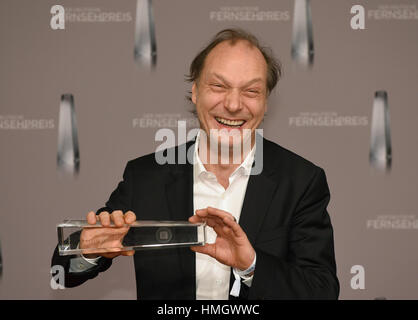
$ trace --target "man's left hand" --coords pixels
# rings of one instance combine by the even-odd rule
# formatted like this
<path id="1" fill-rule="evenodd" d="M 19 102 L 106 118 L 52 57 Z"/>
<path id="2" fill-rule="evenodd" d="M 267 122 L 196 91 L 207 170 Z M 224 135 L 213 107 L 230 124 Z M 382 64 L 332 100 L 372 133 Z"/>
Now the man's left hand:
<path id="1" fill-rule="evenodd" d="M 255 257 L 255 252 L 245 233 L 232 215 L 225 211 L 215 208 L 209 207 L 205 209 L 196 210 L 196 214 L 188 219 L 192 223 L 206 222 L 208 226 L 213 228 L 217 235 L 215 243 L 202 246 L 196 246 L 190 248 L 196 252 L 206 254 L 214 258 L 221 263 L 241 270 L 245 270 L 250 267 Z"/>

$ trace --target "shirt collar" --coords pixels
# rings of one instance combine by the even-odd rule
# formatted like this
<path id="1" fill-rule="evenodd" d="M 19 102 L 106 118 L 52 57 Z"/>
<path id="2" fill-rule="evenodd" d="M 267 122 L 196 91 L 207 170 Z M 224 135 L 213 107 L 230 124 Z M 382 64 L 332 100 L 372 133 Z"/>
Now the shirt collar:
<path id="1" fill-rule="evenodd" d="M 246 175 L 250 175 L 252 168 L 255 156 L 256 142 L 255 142 L 253 147 L 239 167 L 237 167 L 231 175 L 231 177 L 239 173 L 239 172 L 243 172 Z M 209 173 L 204 166 L 199 156 L 199 152 L 198 152 L 200 141 L 201 136 L 200 133 L 202 129 L 200 129 L 196 137 L 196 139 L 193 159 L 194 169 L 196 175 L 199 176 L 203 173 L 207 174 Z"/>

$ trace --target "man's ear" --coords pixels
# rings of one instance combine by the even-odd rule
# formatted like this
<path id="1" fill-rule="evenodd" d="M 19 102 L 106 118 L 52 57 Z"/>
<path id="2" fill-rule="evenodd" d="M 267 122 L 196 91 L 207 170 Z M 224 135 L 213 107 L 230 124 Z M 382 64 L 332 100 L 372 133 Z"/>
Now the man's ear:
<path id="1" fill-rule="evenodd" d="M 195 82 L 194 82 L 192 86 L 192 94 L 191 98 L 193 103 L 196 104 L 197 98 L 197 86 Z"/>

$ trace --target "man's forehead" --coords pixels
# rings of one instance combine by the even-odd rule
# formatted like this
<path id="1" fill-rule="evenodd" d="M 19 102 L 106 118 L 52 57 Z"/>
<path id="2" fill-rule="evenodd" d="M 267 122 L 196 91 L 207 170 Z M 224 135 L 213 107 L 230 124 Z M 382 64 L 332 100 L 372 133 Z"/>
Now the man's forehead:
<path id="1" fill-rule="evenodd" d="M 225 40 L 217 45 L 211 50 L 206 58 L 207 60 L 219 55 L 228 56 L 233 56 L 239 54 L 244 57 L 248 57 L 248 59 L 256 59 L 265 64 L 265 60 L 260 50 L 255 46 L 246 40 L 234 40 L 236 41 L 229 40 Z"/>
<path id="2" fill-rule="evenodd" d="M 222 42 L 213 48 L 206 58 L 203 69 L 207 75 L 215 73 L 219 75 L 225 74 L 231 64 L 234 64 L 242 67 L 246 70 L 252 69 L 256 73 L 260 73 L 261 79 L 266 77 L 267 64 L 260 50 L 249 42 L 245 40 L 240 40 L 235 42 L 227 41 Z M 243 73 L 244 69 L 242 69 Z"/>

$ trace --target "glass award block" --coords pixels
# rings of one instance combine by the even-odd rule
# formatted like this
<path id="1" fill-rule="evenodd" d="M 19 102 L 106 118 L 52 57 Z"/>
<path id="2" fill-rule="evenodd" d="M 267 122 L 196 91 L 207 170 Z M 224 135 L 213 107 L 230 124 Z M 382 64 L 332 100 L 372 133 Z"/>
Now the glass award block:
<path id="1" fill-rule="evenodd" d="M 292 59 L 301 65 L 306 66 L 310 66 L 313 64 L 314 56 L 313 33 L 312 28 L 312 20 L 311 11 L 310 0 L 295 0 L 294 4 L 293 23 L 292 38 L 291 53 Z"/>
<path id="2" fill-rule="evenodd" d="M 66 220 L 62 223 L 57 225 L 59 255 L 87 254 L 113 252 L 130 250 L 166 248 L 173 247 L 202 246 L 206 244 L 206 223 L 195 224 L 185 221 L 136 221 L 132 224 L 121 227 L 117 227 L 112 224 L 108 227 L 103 227 L 99 221 L 96 225 L 89 225 L 86 220 Z M 80 243 L 80 236 L 83 231 L 83 239 Z"/>
<path id="3" fill-rule="evenodd" d="M 392 151 L 390 127 L 389 117 L 388 96 L 386 91 L 376 91 L 373 103 L 373 108 L 371 124 L 371 135 L 369 159 L 371 166 L 379 170 L 386 171 L 390 170 L 392 161 Z"/>
<path id="4" fill-rule="evenodd" d="M 77 127 L 74 103 L 74 98 L 72 94 L 63 94 L 61 98 L 59 114 L 58 137 L 57 160 L 57 166 L 59 171 L 73 175 L 75 175 L 79 172 L 80 162 Z"/>
<path id="5" fill-rule="evenodd" d="M 151 0 L 137 0 L 136 14 L 135 37 L 134 57 L 137 62 L 141 65 L 154 67 L 156 63 L 156 59 L 157 55 L 156 51 L 155 28 L 152 8 L 152 4 Z"/>

